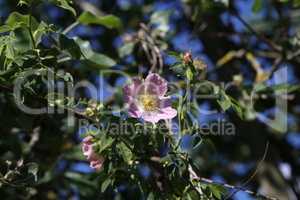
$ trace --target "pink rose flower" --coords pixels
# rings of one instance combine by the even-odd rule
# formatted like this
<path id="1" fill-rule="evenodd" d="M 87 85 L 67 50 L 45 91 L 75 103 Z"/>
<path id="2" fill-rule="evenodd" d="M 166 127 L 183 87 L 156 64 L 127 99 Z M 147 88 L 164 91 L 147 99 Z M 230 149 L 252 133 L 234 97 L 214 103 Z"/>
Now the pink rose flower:
<path id="1" fill-rule="evenodd" d="M 165 96 L 167 91 L 167 81 L 158 75 L 154 73 L 150 73 L 145 80 L 141 80 L 137 78 L 133 78 L 132 83 L 128 85 L 126 85 L 123 89 L 125 103 L 127 104 L 128 108 L 128 112 L 131 117 L 137 118 L 141 118 L 148 122 L 156 123 L 162 119 L 171 119 L 177 116 L 177 111 L 171 107 L 171 100 L 170 96 Z"/>
<path id="2" fill-rule="evenodd" d="M 104 162 L 104 158 L 101 156 L 96 154 L 93 149 L 93 144 L 92 140 L 93 138 L 92 136 L 88 136 L 84 138 L 82 142 L 82 150 L 83 154 L 90 163 L 90 167 L 96 170 L 101 170 L 102 166 Z"/>
<path id="3" fill-rule="evenodd" d="M 98 171 L 101 170 L 104 162 L 104 158 L 103 157 L 99 157 L 99 159 L 90 161 L 90 167 Z"/>

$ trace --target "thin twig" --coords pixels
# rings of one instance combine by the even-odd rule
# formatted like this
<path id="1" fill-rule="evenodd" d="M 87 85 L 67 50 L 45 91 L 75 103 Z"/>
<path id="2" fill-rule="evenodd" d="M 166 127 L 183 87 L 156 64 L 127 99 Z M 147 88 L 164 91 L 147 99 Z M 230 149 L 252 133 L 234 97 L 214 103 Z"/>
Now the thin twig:
<path id="1" fill-rule="evenodd" d="M 262 165 L 266 158 L 269 147 L 269 141 L 267 141 L 265 148 L 264 153 L 255 170 L 251 176 L 239 187 L 244 188 L 249 184 L 249 183 L 257 174 Z M 228 199 L 234 195 L 241 190 L 239 189 L 238 189 L 234 191 L 226 197 L 225 196 L 225 200 Z"/>
<path id="2" fill-rule="evenodd" d="M 77 21 L 73 23 L 66 28 L 62 33 L 62 34 L 66 35 L 68 33 L 74 28 L 78 25 L 79 25 L 79 22 Z"/>
<path id="3" fill-rule="evenodd" d="M 251 27 L 251 25 L 246 22 L 239 14 L 235 12 L 234 14 L 239 21 L 252 33 L 259 39 L 263 41 L 270 46 L 273 50 L 277 52 L 281 52 L 282 51 L 282 47 L 276 44 L 272 41 L 267 38 L 263 35 L 259 33 Z"/>
<path id="4" fill-rule="evenodd" d="M 230 189 L 237 189 L 253 196 L 254 196 L 268 200 L 279 200 L 279 199 L 265 195 L 260 194 L 246 189 L 241 187 L 235 186 L 225 183 L 215 181 L 207 178 L 201 177 L 198 176 L 192 168 L 190 165 L 189 170 L 189 171 L 191 175 L 193 180 L 196 180 L 204 183 L 211 184 L 219 185 L 225 188 Z"/>
<path id="5" fill-rule="evenodd" d="M 282 57 L 278 57 L 280 58 L 275 59 L 274 64 L 273 63 L 272 67 L 270 71 L 269 78 L 271 78 L 282 62 L 283 58 Z"/>

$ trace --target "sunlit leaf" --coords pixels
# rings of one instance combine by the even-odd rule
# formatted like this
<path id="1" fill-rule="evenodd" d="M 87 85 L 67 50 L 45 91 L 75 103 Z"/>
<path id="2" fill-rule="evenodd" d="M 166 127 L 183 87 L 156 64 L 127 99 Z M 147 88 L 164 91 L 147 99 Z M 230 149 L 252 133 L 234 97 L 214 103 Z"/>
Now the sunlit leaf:
<path id="1" fill-rule="evenodd" d="M 93 15 L 92 13 L 88 12 L 84 12 L 79 16 L 78 21 L 81 23 L 85 25 L 95 24 L 98 25 L 102 25 L 106 27 L 111 29 L 114 28 L 121 28 L 122 24 L 121 20 L 117 17 L 113 15 L 99 16 Z"/>
<path id="2" fill-rule="evenodd" d="M 7 32 L 11 30 L 9 26 L 7 25 L 2 25 L 4 26 L 0 26 L 0 34 L 3 33 Z"/>
<path id="3" fill-rule="evenodd" d="M 12 12 L 9 16 L 5 23 L 11 30 L 13 30 L 20 27 L 27 27 L 27 28 L 31 27 L 32 31 L 33 30 L 37 29 L 38 25 L 39 25 L 35 18 L 33 17 L 32 16 L 30 21 L 30 15 L 24 15 L 17 12 Z"/>
<path id="4" fill-rule="evenodd" d="M 118 144 L 117 147 L 118 148 L 120 152 L 123 157 L 123 158 L 127 163 L 132 160 L 133 155 L 133 151 L 132 153 L 131 150 L 122 142 Z"/>
<path id="5" fill-rule="evenodd" d="M 113 181 L 109 178 L 105 180 L 101 185 L 101 192 L 105 192 L 108 187 L 109 187 L 112 182 Z"/>
<path id="6" fill-rule="evenodd" d="M 57 6 L 69 11 L 75 16 L 76 16 L 76 12 L 74 8 L 72 7 L 73 1 L 71 0 L 50 0 L 50 2 L 54 3 L 56 6 L 57 4 Z"/>

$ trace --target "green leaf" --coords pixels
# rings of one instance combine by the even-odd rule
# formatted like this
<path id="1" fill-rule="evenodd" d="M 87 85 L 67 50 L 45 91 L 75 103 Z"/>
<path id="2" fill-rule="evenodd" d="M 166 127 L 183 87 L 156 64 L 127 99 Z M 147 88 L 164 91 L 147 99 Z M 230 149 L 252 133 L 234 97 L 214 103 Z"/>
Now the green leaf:
<path id="1" fill-rule="evenodd" d="M 125 162 L 127 162 L 127 163 L 132 160 L 133 156 L 133 154 L 129 148 L 122 142 L 117 144 L 117 148 L 118 148 Z"/>
<path id="2" fill-rule="evenodd" d="M 190 67 L 189 67 L 186 72 L 186 75 L 188 80 L 192 80 L 193 78 L 193 73 Z"/>
<path id="3" fill-rule="evenodd" d="M 118 53 L 121 58 L 125 57 L 126 56 L 131 54 L 134 48 L 135 44 L 134 42 L 131 42 L 127 43 L 122 46 L 118 49 Z"/>
<path id="4" fill-rule="evenodd" d="M 181 58 L 181 57 L 180 53 L 173 51 L 167 51 L 167 53 L 169 56 L 173 56 L 174 57 L 178 60 L 182 59 Z"/>
<path id="5" fill-rule="evenodd" d="M 99 16 L 93 15 L 92 13 L 88 12 L 84 12 L 79 16 L 78 21 L 81 23 L 85 25 L 95 24 L 98 25 L 102 25 L 106 27 L 111 29 L 114 28 L 120 28 L 122 27 L 122 23 L 120 19 L 117 17 L 113 15 Z"/>
<path id="6" fill-rule="evenodd" d="M 32 41 L 31 41 L 29 32 L 26 29 L 20 28 L 16 29 L 15 29 L 13 33 L 15 38 L 12 42 L 13 48 L 15 52 L 15 55 L 20 54 L 32 49 L 33 47 Z"/>
<path id="7" fill-rule="evenodd" d="M 67 38 L 65 35 L 61 34 L 59 36 L 59 43 L 62 50 L 66 50 L 72 57 L 76 59 L 80 59 L 81 55 L 81 50 L 78 44 L 72 39 Z"/>
<path id="8" fill-rule="evenodd" d="M 31 17 L 31 25 L 30 22 L 30 16 L 28 15 L 23 15 L 17 12 L 12 12 L 9 16 L 5 23 L 11 30 L 13 30 L 20 27 L 31 27 L 32 30 L 36 30 L 39 25 L 35 18 L 33 17 Z"/>
<path id="9" fill-rule="evenodd" d="M 112 180 L 109 178 L 105 180 L 101 185 L 101 191 L 102 193 L 106 191 L 106 190 L 109 186 L 110 184 L 111 186 Z"/>
<path id="10" fill-rule="evenodd" d="M 51 31 L 53 30 L 48 25 L 47 23 L 46 25 L 46 23 L 42 21 L 38 26 L 36 30 L 33 31 L 33 36 L 36 43 L 37 44 L 39 44 L 41 41 L 42 36 L 47 33 Z"/>
<path id="11" fill-rule="evenodd" d="M 71 0 L 50 0 L 50 2 L 51 2 L 58 6 L 59 7 L 60 7 L 71 12 L 72 12 L 73 15 L 76 16 L 76 12 L 74 8 L 72 7 L 73 1 Z"/>
<path id="12" fill-rule="evenodd" d="M 98 146 L 99 148 L 97 152 L 100 154 L 102 152 L 108 148 L 111 147 L 112 143 L 113 145 L 114 139 L 110 137 L 108 137 L 104 134 L 103 134 L 99 142 L 98 141 Z"/>
<path id="13" fill-rule="evenodd" d="M 29 5 L 31 2 L 31 0 L 19 0 L 18 5 L 20 6 L 25 5 Z"/>
<path id="14" fill-rule="evenodd" d="M 209 188 L 213 195 L 216 199 L 220 199 L 222 198 L 222 194 L 223 194 L 225 190 L 224 189 L 222 186 L 210 184 L 209 187 Z"/>
<path id="15" fill-rule="evenodd" d="M 83 177 L 83 175 L 73 172 L 66 172 L 64 175 L 65 178 L 71 180 L 72 180 L 72 182 L 79 184 L 84 185 L 90 188 L 96 189 L 95 184 L 89 180 Z"/>
<path id="16" fill-rule="evenodd" d="M 238 115 L 241 119 L 244 119 L 244 110 L 243 108 L 238 101 L 233 98 L 229 96 L 227 97 L 229 97 L 231 101 L 231 105 L 234 110 Z"/>
<path id="17" fill-rule="evenodd" d="M 116 63 L 114 60 L 107 56 L 103 54 L 97 53 L 93 51 L 89 42 L 88 41 L 84 41 L 78 38 L 75 39 L 75 40 L 77 44 L 78 44 L 81 50 L 83 56 L 80 59 L 82 62 L 88 65 L 98 67 L 110 67 L 115 65 Z"/>
<path id="18" fill-rule="evenodd" d="M 261 11 L 261 10 L 263 6 L 263 1 L 261 0 L 255 0 L 252 6 L 252 11 L 256 13 L 260 11 Z"/>
<path id="19" fill-rule="evenodd" d="M 277 94 L 282 93 L 290 93 L 296 91 L 300 89 L 300 86 L 298 85 L 292 85 L 284 83 L 283 84 L 279 84 L 271 86 L 265 85 L 267 84 L 260 83 L 262 84 L 256 84 L 254 88 L 254 92 L 266 92 L 264 93 L 271 92 L 276 92 Z"/>
<path id="20" fill-rule="evenodd" d="M 7 25 L 2 25 L 4 26 L 0 26 L 0 35 L 2 33 L 9 32 L 11 30 L 9 26 Z"/>
<path id="21" fill-rule="evenodd" d="M 115 65 L 117 63 L 114 60 L 107 56 L 103 54 L 98 53 L 94 53 L 89 56 L 86 56 L 86 57 L 90 63 L 88 62 L 86 63 L 93 65 L 94 63 L 94 66 L 105 67 L 110 67 Z"/>
<path id="22" fill-rule="evenodd" d="M 224 91 L 221 90 L 220 93 L 220 99 L 217 101 L 221 107 L 223 111 L 225 111 L 229 109 L 232 105 L 232 103 L 230 97 L 226 95 Z"/>

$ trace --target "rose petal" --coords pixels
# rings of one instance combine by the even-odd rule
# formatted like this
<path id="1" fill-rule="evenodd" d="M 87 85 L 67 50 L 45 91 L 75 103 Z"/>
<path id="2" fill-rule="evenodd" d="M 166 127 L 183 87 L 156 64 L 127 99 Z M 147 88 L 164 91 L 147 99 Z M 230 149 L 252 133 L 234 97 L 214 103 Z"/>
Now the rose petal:
<path id="1" fill-rule="evenodd" d="M 95 154 L 95 152 L 93 150 L 93 145 L 89 144 L 83 144 L 82 146 L 82 150 L 83 154 L 86 158 L 87 160 L 91 160 L 97 158 L 97 154 Z"/>
<path id="2" fill-rule="evenodd" d="M 142 115 L 142 117 L 145 121 L 153 123 L 157 123 L 161 118 L 159 117 L 157 112 L 144 112 Z"/>
<path id="3" fill-rule="evenodd" d="M 161 119 L 171 119 L 177 116 L 177 110 L 176 110 L 171 107 L 164 107 L 166 108 L 161 108 L 158 114 L 158 117 Z"/>
<path id="4" fill-rule="evenodd" d="M 91 144 L 92 142 L 93 137 L 92 136 L 88 136 L 84 138 L 83 138 L 82 142 L 86 144 Z"/>
<path id="5" fill-rule="evenodd" d="M 90 167 L 96 170 L 101 170 L 102 167 L 104 162 L 104 158 L 103 157 L 99 157 L 99 159 L 90 161 Z"/>
<path id="6" fill-rule="evenodd" d="M 131 83 L 125 86 L 124 86 L 123 90 L 124 100 L 126 103 L 129 103 L 132 99 L 136 95 L 138 91 L 141 86 L 142 82 L 143 81 L 138 78 L 133 78 Z"/>
<path id="7" fill-rule="evenodd" d="M 149 92 L 151 94 L 157 94 L 157 95 L 162 97 L 163 96 L 166 94 L 168 88 L 167 87 L 167 81 L 161 77 L 161 76 L 155 73 L 151 73 L 146 77 L 145 82 L 145 83 L 147 87 L 147 92 Z"/>
<path id="8" fill-rule="evenodd" d="M 95 159 L 90 161 L 90 167 L 94 169 L 99 170 L 102 168 L 104 162 L 104 158 L 101 156 L 99 156 Z"/>
<path id="9" fill-rule="evenodd" d="M 159 100 L 159 108 L 171 107 L 172 102 L 171 101 L 171 97 L 167 96 L 168 97 L 160 97 Z"/>
<path id="10" fill-rule="evenodd" d="M 146 112 L 142 114 L 142 117 L 145 121 L 153 123 L 157 123 L 159 120 L 166 119 L 171 119 L 177 116 L 177 110 L 176 110 L 171 107 L 164 107 L 166 108 L 162 108 L 158 111 L 154 112 Z"/>
<path id="11" fill-rule="evenodd" d="M 171 97 L 164 97 L 167 91 L 167 81 L 158 75 L 154 73 L 150 73 L 146 78 L 144 82 L 138 78 L 133 79 L 132 83 L 128 85 L 123 88 L 124 94 L 124 99 L 128 106 L 128 112 L 129 116 L 136 118 L 141 118 L 148 122 L 157 123 L 161 119 L 172 119 L 177 115 L 177 111 L 171 107 Z M 142 100 L 140 99 L 149 98 L 158 99 L 158 104 L 156 104 L 153 112 L 152 109 L 144 110 L 145 104 L 147 99 Z M 155 109 L 157 105 L 157 111 Z"/>
<path id="12" fill-rule="evenodd" d="M 128 114 L 132 117 L 136 118 L 140 118 L 142 114 L 142 111 L 139 107 L 136 102 L 132 102 L 129 106 L 128 110 Z"/>

